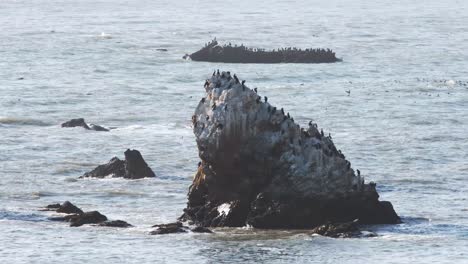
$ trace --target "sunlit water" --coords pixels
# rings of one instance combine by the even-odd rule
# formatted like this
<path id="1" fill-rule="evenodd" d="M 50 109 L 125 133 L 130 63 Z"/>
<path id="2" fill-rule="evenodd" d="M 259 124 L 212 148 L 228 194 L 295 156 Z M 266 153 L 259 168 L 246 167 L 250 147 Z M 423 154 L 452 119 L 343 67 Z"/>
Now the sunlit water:
<path id="1" fill-rule="evenodd" d="M 337 1 L 202 1 L 42 0 L 26 1 L 1 0 L 0 8 L 0 263 L 183 263 L 229 263 L 233 262 L 254 263 L 467 263 L 468 237 L 468 63 L 468 1 Z M 333 239 L 314 236 L 305 231 L 265 231 L 245 229 L 218 229 L 214 235 L 200 234 L 148 235 L 151 225 L 172 221 L 181 214 L 186 202 L 186 193 L 198 161 L 196 144 L 190 126 L 190 118 L 203 93 L 203 81 L 217 68 L 234 72 L 278 107 L 284 107 L 302 126 L 312 119 L 334 138 L 335 143 L 368 180 L 376 181 L 382 199 L 390 200 L 405 223 L 397 226 L 373 226 L 366 228 L 379 234 L 377 238 Z M 181 60 L 182 55 L 196 50 L 215 36 L 221 41 L 266 48 L 289 46 L 333 48 L 343 63 L 310 65 L 298 64 L 254 65 L 201 63 Z M 77 180 L 78 176 L 115 156 L 122 157 L 127 148 L 139 149 L 159 178 L 131 181 L 119 179 Z M 69 200 L 86 210 L 98 210 L 110 218 L 126 220 L 137 227 L 123 230 L 88 226 L 70 229 L 66 224 L 47 221 L 48 213 L 36 211 L 39 206 Z M 117 128 L 108 133 L 88 131 L 79 128 L 61 129 L 59 123 L 82 116 L 89 122 Z"/>

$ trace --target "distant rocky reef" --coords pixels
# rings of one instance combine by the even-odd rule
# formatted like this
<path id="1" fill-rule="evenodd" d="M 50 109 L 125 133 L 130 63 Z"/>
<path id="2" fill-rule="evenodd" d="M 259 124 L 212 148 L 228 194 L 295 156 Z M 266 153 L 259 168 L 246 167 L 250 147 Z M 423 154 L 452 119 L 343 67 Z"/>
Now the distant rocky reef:
<path id="1" fill-rule="evenodd" d="M 188 203 L 180 220 L 206 227 L 239 227 L 248 225 L 258 228 L 316 228 L 323 233 L 337 232 L 345 226 L 352 231 L 355 224 L 396 224 L 401 222 L 391 203 L 386 201 L 380 201 L 375 182 L 366 183 L 358 170 L 354 171 L 342 152 L 336 148 L 330 135 L 326 135 L 315 123 L 310 122 L 307 128 L 301 128 L 287 112 L 270 104 L 267 97 L 261 97 L 256 90 L 249 89 L 236 75 L 217 71 L 205 83 L 206 96 L 201 99 L 192 117 L 193 127 L 201 161 L 188 193 Z M 346 225 L 336 223 L 352 223 Z"/>
<path id="2" fill-rule="evenodd" d="M 248 48 L 243 45 L 237 46 L 230 43 L 226 45 L 219 45 L 216 39 L 207 44 L 199 50 L 189 55 L 188 54 L 184 56 L 185 59 L 189 58 L 195 61 L 217 62 L 232 63 L 330 63 L 342 61 L 335 56 L 335 52 L 329 49 L 301 49 L 293 47 L 275 49 L 271 50 Z"/>

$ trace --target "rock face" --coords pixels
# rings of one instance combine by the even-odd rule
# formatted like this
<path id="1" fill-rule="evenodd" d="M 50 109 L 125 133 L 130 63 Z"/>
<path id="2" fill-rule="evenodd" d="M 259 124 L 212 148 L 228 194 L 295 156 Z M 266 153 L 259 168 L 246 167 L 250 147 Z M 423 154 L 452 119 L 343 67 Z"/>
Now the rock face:
<path id="1" fill-rule="evenodd" d="M 88 125 L 85 121 L 84 118 L 79 118 L 75 119 L 71 119 L 71 120 L 61 124 L 61 127 L 82 127 L 88 130 L 101 131 L 109 131 L 109 129 L 103 127 L 98 125 L 92 124 Z"/>
<path id="2" fill-rule="evenodd" d="M 248 48 L 242 45 L 240 46 L 234 45 L 233 47 L 231 44 L 222 46 L 215 40 L 213 40 L 200 50 L 189 55 L 188 54 L 183 57 L 185 59 L 190 58 L 195 61 L 221 62 L 230 63 L 328 63 L 340 61 L 332 50 L 328 49 L 310 49 L 286 48 L 275 50 L 267 51 L 263 49 L 256 49 Z"/>
<path id="3" fill-rule="evenodd" d="M 188 203 L 180 220 L 187 220 L 201 226 L 242 226 L 249 225 L 260 228 L 313 228 L 330 222 L 337 223 L 348 222 L 358 218 L 361 224 L 390 224 L 399 223 L 400 219 L 389 202 L 380 202 L 374 183 L 368 184 L 364 183 L 364 179 L 354 173 L 350 163 L 335 146 L 330 136 L 325 136 L 313 122 L 306 128 L 300 128 L 289 114 L 271 105 L 254 91 L 239 82 L 236 76 L 231 76 L 229 72 L 214 73 L 205 83 L 206 97 L 201 100 L 192 118 L 194 131 L 201 161 L 200 165 L 189 190 Z"/>
<path id="4" fill-rule="evenodd" d="M 132 150 L 128 149 L 124 152 L 125 158 L 125 162 L 114 156 L 107 164 L 100 165 L 93 170 L 84 174 L 81 178 L 91 177 L 102 178 L 112 175 L 113 178 L 121 177 L 129 179 L 137 179 L 149 177 L 155 177 L 155 174 L 147 164 L 144 160 L 141 154 L 138 150 Z"/>

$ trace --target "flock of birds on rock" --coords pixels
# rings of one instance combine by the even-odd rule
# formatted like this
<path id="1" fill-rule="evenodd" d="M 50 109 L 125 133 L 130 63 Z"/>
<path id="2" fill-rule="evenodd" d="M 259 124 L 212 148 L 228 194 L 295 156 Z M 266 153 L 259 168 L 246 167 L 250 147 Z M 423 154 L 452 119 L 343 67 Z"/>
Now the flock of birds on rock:
<path id="1" fill-rule="evenodd" d="M 268 63 L 289 62 L 294 63 L 309 62 L 333 62 L 338 61 L 334 52 L 330 49 L 323 49 L 319 48 L 315 49 L 311 48 L 306 49 L 302 49 L 294 47 L 290 47 L 268 50 L 257 48 L 248 48 L 242 44 L 239 46 L 230 44 L 219 46 L 215 38 L 214 40 L 208 43 L 199 51 L 192 54 L 191 57 L 194 60 L 212 61 L 231 62 L 240 62 L 247 63 L 251 62 L 258 63 Z"/>
<path id="2" fill-rule="evenodd" d="M 332 136 L 329 132 L 327 137 L 322 129 L 318 130 L 318 125 L 312 121 L 309 121 L 307 130 L 294 123 L 294 118 L 290 116 L 289 112 L 286 113 L 282 107 L 279 111 L 276 107 L 269 106 L 267 95 L 262 98 L 266 104 L 266 109 L 270 116 L 270 117 L 280 112 L 283 117 L 279 123 L 287 122 L 287 130 L 294 125 L 300 133 L 298 141 L 296 141 L 300 147 L 309 138 L 315 138 L 317 140 L 313 146 L 317 149 L 321 149 L 324 154 L 328 156 L 338 156 L 346 161 L 347 169 L 351 168 L 350 162 L 346 160 L 345 155 L 339 150 L 335 146 L 332 141 Z M 245 80 L 240 81 L 235 73 L 232 77 L 230 72 L 220 72 L 219 69 L 213 72 L 212 76 L 221 79 L 214 82 L 214 88 L 221 88 L 221 80 L 224 79 L 229 82 L 227 89 L 232 89 L 232 83 L 237 84 L 241 84 L 242 91 L 246 91 Z M 254 87 L 253 91 L 257 94 L 256 102 L 257 104 L 261 103 L 262 97 L 258 93 L 258 89 Z M 192 123 L 194 128 L 198 127 L 197 115 L 192 115 Z M 209 79 L 207 79 L 204 84 L 204 88 L 207 89 L 211 83 Z M 211 109 L 214 110 L 218 107 L 215 102 L 211 105 Z M 224 125 L 222 124 L 216 124 L 216 128 L 223 129 Z M 294 137 L 289 137 L 290 144 L 294 144 Z M 204 104 L 206 102 L 206 98 L 202 98 L 200 103 Z M 201 121 L 201 128 L 205 129 L 205 123 Z M 283 135 L 287 132 L 282 128 L 280 134 Z M 360 176 L 360 170 L 357 169 L 356 172 L 359 178 Z M 227 104 L 223 108 L 226 112 L 228 108 Z M 209 116 L 206 116 L 206 121 L 209 121 Z M 294 148 L 292 153 L 296 154 Z"/>

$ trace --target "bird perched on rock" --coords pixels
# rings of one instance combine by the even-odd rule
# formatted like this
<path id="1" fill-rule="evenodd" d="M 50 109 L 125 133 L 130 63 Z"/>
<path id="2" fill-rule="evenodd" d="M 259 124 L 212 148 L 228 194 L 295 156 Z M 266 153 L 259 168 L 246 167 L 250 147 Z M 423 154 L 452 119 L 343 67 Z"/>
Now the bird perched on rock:
<path id="1" fill-rule="evenodd" d="M 204 85 L 205 89 L 208 85 L 209 87 L 209 83 L 208 80 L 206 80 Z"/>
<path id="2" fill-rule="evenodd" d="M 235 82 L 236 84 L 239 83 L 239 79 L 238 78 L 235 73 L 234 76 Z"/>
<path id="3" fill-rule="evenodd" d="M 215 110 L 216 108 L 216 103 L 213 103 L 212 108 L 212 110 Z"/>
<path id="4" fill-rule="evenodd" d="M 268 97 L 266 96 L 264 96 L 265 104 L 268 100 Z"/>
<path id="5" fill-rule="evenodd" d="M 322 138 L 324 135 L 323 128 L 322 130 L 321 128 L 321 133 L 320 131 Z"/>
<path id="6" fill-rule="evenodd" d="M 216 73 L 217 77 L 218 76 L 220 75 L 219 68 Z"/>
<path id="7" fill-rule="evenodd" d="M 358 168 L 356 171 L 358 175 L 359 178 L 360 176 L 360 170 Z"/>
<path id="8" fill-rule="evenodd" d="M 257 105 L 259 103 L 260 103 L 261 98 L 259 95 L 256 100 Z"/>
<path id="9" fill-rule="evenodd" d="M 281 111 L 284 116 L 284 110 L 285 109 L 281 108 Z"/>
<path id="10" fill-rule="evenodd" d="M 201 103 L 205 103 L 206 98 L 205 100 L 204 96 L 201 100 Z"/>
<path id="11" fill-rule="evenodd" d="M 254 92 L 257 93 L 258 93 L 257 88 L 254 88 Z"/>

